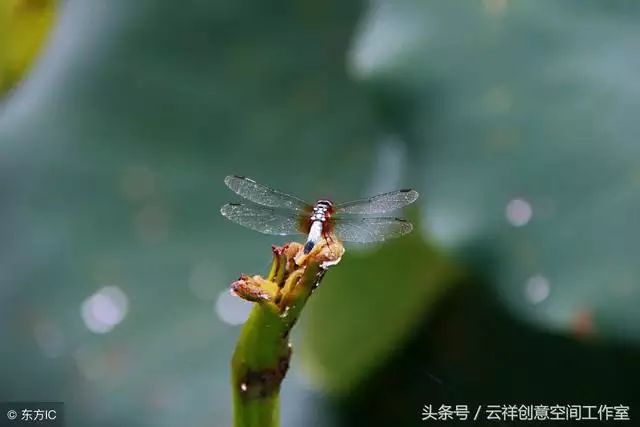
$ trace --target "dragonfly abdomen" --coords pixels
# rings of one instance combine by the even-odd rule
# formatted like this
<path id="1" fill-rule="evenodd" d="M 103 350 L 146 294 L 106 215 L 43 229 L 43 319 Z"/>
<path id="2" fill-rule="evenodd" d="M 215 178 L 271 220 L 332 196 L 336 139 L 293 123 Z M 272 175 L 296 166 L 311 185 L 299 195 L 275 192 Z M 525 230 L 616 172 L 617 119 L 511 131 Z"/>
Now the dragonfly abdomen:
<path id="1" fill-rule="evenodd" d="M 305 243 L 304 253 L 306 254 L 310 252 L 318 241 L 322 235 L 324 227 L 324 221 L 320 220 L 314 220 L 311 225 L 306 244 Z"/>

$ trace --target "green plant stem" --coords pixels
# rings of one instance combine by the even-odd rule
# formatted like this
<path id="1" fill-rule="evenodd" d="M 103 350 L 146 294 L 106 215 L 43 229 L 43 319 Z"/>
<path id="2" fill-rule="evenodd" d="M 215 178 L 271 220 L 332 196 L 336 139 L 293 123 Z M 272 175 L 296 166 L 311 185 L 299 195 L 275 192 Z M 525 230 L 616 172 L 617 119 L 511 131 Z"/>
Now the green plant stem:
<path id="1" fill-rule="evenodd" d="M 232 383 L 234 427 L 277 427 L 279 423 L 279 393 L 281 384 L 287 372 L 292 352 L 289 338 L 291 330 L 298 319 L 306 302 L 320 282 L 325 272 L 319 262 L 311 261 L 303 267 L 296 267 L 291 271 L 286 271 L 287 265 L 291 265 L 283 255 L 274 252 L 275 257 L 273 266 L 266 282 L 281 290 L 280 298 L 258 298 L 247 320 L 243 326 L 232 360 Z M 248 292 L 244 295 L 236 289 L 236 293 L 245 298 L 249 294 L 253 297 L 259 293 L 256 289 L 258 283 L 254 279 L 245 277 L 242 281 L 243 289 Z"/>
<path id="2" fill-rule="evenodd" d="M 275 384 L 276 376 L 283 367 L 285 372 L 280 372 L 283 377 L 288 366 L 290 355 L 288 340 L 284 337 L 285 329 L 278 313 L 266 304 L 256 304 L 252 310 L 247 322 L 243 325 L 238 343 L 232 359 L 232 377 L 234 416 L 234 427 L 279 426 L 279 383 Z"/>

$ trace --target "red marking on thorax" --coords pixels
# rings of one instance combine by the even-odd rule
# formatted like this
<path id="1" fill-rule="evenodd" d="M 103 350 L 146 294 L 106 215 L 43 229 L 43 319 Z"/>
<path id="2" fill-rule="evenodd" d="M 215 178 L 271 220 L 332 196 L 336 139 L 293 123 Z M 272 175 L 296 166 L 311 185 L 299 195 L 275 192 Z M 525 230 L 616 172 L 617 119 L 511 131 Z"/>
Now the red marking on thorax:
<path id="1" fill-rule="evenodd" d="M 311 222 L 310 218 L 310 214 L 306 214 L 308 215 L 302 215 L 299 217 L 299 221 L 298 228 L 301 233 L 307 234 L 310 232 Z"/>
<path id="2" fill-rule="evenodd" d="M 330 219 L 334 211 L 333 206 L 333 202 L 327 199 L 320 199 L 312 206 L 310 208 L 305 215 L 301 215 L 299 219 L 299 223 L 298 227 L 300 232 L 307 234 L 309 233 L 312 224 L 311 217 L 314 213 L 317 206 L 321 204 L 327 209 L 324 214 L 327 221 L 324 223 L 323 230 L 323 234 L 326 236 L 331 228 L 332 225 Z"/>

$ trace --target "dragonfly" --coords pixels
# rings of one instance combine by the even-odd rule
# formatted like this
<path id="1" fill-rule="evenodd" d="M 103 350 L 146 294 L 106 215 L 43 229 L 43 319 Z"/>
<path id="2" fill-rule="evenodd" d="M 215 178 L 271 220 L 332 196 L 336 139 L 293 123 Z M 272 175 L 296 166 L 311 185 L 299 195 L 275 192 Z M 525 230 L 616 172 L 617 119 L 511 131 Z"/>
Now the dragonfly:
<path id="1" fill-rule="evenodd" d="M 354 200 L 336 204 L 326 199 L 321 199 L 312 204 L 289 194 L 268 187 L 246 177 L 231 175 L 224 179 L 225 184 L 234 192 L 251 203 L 227 203 L 221 209 L 221 214 L 228 219 L 247 228 L 266 234 L 281 235 L 306 234 L 307 238 L 303 253 L 308 255 L 322 236 L 328 241 L 332 235 L 344 242 L 366 243 L 377 242 L 411 233 L 413 227 L 412 223 L 404 219 L 392 216 L 369 216 L 395 211 L 416 201 L 419 195 L 417 191 L 410 189 L 402 189 L 377 195 L 372 197 Z"/>

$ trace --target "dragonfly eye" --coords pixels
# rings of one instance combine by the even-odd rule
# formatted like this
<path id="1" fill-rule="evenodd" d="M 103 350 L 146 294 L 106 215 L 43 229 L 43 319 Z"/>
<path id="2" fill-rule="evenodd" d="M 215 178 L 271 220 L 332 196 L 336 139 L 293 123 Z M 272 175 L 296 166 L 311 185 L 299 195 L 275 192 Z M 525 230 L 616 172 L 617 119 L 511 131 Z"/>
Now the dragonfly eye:
<path id="1" fill-rule="evenodd" d="M 325 209 L 328 209 L 332 207 L 333 205 L 333 203 L 329 200 L 318 200 L 316 204 L 316 206 L 321 207 Z"/>

